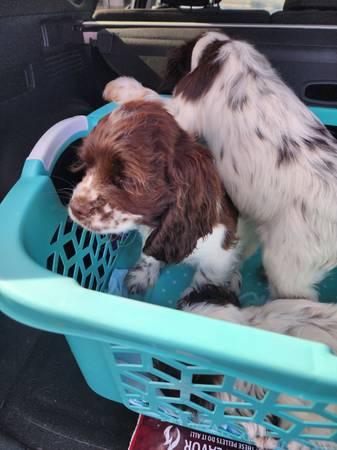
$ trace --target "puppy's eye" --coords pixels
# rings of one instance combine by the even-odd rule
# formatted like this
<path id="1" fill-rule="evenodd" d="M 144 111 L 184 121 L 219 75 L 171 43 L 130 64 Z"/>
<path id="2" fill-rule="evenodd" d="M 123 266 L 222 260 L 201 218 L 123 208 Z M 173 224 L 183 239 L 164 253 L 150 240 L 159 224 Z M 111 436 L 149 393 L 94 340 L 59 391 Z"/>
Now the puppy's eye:
<path id="1" fill-rule="evenodd" d="M 110 183 L 114 186 L 120 189 L 123 187 L 123 179 L 120 174 L 111 174 L 109 178 Z"/>
<path id="2" fill-rule="evenodd" d="M 119 188 L 123 188 L 124 174 L 124 166 L 123 162 L 119 159 L 115 158 L 112 164 L 109 175 L 109 179 L 110 183 Z"/>
<path id="3" fill-rule="evenodd" d="M 80 161 L 77 161 L 73 164 L 70 167 L 70 171 L 74 173 L 75 173 L 86 170 L 87 169 L 87 165 L 84 161 L 78 160 Z"/>

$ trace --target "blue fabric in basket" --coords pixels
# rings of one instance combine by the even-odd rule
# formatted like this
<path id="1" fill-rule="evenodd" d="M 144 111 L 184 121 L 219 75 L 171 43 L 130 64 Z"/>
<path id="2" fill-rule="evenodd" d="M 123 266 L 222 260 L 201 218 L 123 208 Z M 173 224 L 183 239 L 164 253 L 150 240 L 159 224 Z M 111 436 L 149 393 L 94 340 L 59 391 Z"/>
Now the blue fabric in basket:
<path id="1" fill-rule="evenodd" d="M 163 306 L 174 308 L 177 300 L 179 299 L 182 293 L 190 284 L 194 271 L 191 267 L 183 264 L 175 266 L 168 266 L 163 269 L 155 286 L 151 287 L 144 293 L 130 294 L 124 283 L 128 270 L 126 269 L 115 269 L 112 271 L 107 290 L 106 292 L 110 294 L 129 298 Z"/>
<path id="2" fill-rule="evenodd" d="M 124 297 L 128 296 L 128 291 L 124 283 L 125 278 L 129 270 L 125 269 L 114 269 L 112 272 L 109 282 L 107 292 L 110 294 L 121 296 L 125 296 Z"/>

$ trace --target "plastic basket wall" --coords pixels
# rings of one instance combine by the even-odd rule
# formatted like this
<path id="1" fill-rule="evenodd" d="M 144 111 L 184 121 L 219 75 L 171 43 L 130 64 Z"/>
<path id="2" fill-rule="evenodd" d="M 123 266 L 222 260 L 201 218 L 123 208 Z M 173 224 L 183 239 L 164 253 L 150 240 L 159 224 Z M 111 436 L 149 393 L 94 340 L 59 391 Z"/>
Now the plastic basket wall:
<path id="1" fill-rule="evenodd" d="M 212 432 L 224 437 L 233 438 L 249 442 L 244 424 L 257 423 L 265 427 L 267 435 L 279 439 L 278 448 L 287 448 L 288 441 L 314 448 L 326 448 L 324 443 L 337 446 L 337 399 L 335 409 L 329 403 L 308 401 L 303 406 L 303 401 L 297 399 L 296 405 L 280 403 L 280 391 L 254 386 L 259 396 L 247 394 L 248 381 L 231 375 L 222 367 L 217 367 L 199 359 L 163 352 L 155 352 L 135 344 L 113 341 L 94 345 L 76 337 L 67 337 L 88 382 L 95 391 L 109 398 L 122 402 L 133 411 L 203 431 Z M 49 269 L 74 278 L 84 287 L 101 291 L 105 291 L 118 254 L 126 245 L 128 252 L 139 253 L 139 242 L 135 240 L 135 232 L 120 237 L 99 236 L 82 229 L 67 219 L 58 225 L 50 241 L 46 265 Z M 149 300 L 161 294 L 161 303 L 166 292 L 167 307 L 173 305 L 175 300 L 170 287 L 177 286 L 180 292 L 182 279 L 191 279 L 185 267 L 166 269 L 157 287 L 157 294 L 148 293 Z M 256 255 L 247 265 L 246 278 L 252 283 L 255 274 L 255 282 L 259 284 L 259 301 L 263 301 L 265 286 L 256 277 L 261 262 Z M 270 417 L 286 421 L 287 429 L 281 429 Z M 88 371 L 87 363 L 83 366 L 83 361 L 90 361 L 90 365 L 97 367 Z M 315 413 L 314 420 L 308 413 Z"/>
<path id="2" fill-rule="evenodd" d="M 50 242 L 49 254 L 47 258 L 46 268 L 60 274 L 74 278 L 81 286 L 98 291 L 102 292 L 106 291 L 116 257 L 120 248 L 129 242 L 134 238 L 134 233 L 127 234 L 119 236 L 110 236 L 93 234 L 83 229 L 68 219 L 58 225 Z"/>
<path id="3" fill-rule="evenodd" d="M 136 350 L 133 346 L 110 344 L 110 352 L 113 368 L 112 374 L 119 388 L 123 403 L 129 408 L 137 412 L 206 432 L 212 432 L 225 437 L 234 438 L 248 442 L 246 431 L 242 424 L 254 422 L 265 426 L 268 435 L 279 438 L 278 448 L 286 448 L 289 441 L 317 448 L 326 448 L 325 445 L 336 448 L 337 426 L 337 416 L 332 412 L 332 406 L 321 402 L 306 402 L 305 406 L 298 398 L 297 406 L 280 403 L 280 392 L 267 389 L 261 389 L 254 385 L 254 392 L 259 392 L 258 396 L 248 395 L 246 387 L 252 383 L 229 375 L 223 367 L 211 367 L 203 361 L 177 356 Z M 286 420 L 287 431 L 271 423 L 271 414 L 274 418 Z M 309 412 L 314 412 L 316 416 L 309 419 Z M 302 407 L 302 418 L 298 416 Z M 337 411 L 336 404 L 333 412 Z"/>

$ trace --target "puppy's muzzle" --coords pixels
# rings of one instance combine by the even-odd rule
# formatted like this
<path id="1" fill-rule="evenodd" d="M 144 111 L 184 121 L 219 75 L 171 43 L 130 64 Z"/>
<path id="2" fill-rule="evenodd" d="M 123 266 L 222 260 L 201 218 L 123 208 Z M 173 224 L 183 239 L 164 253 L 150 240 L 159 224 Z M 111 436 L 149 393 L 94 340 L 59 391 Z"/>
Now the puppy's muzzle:
<path id="1" fill-rule="evenodd" d="M 80 202 L 77 202 L 71 201 L 69 205 L 69 207 L 73 215 L 80 220 L 88 217 L 90 213 L 91 213 L 93 208 L 88 204 Z"/>

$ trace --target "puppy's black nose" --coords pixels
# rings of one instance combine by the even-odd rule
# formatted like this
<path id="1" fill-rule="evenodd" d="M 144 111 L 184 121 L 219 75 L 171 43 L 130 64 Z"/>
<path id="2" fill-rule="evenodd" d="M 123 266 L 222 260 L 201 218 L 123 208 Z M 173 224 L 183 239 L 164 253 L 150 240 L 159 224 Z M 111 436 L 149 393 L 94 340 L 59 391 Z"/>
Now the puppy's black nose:
<path id="1" fill-rule="evenodd" d="M 76 217 L 80 218 L 84 218 L 89 215 L 89 214 L 91 210 L 91 206 L 85 203 L 74 202 L 70 202 L 69 206 L 72 212 Z"/>

